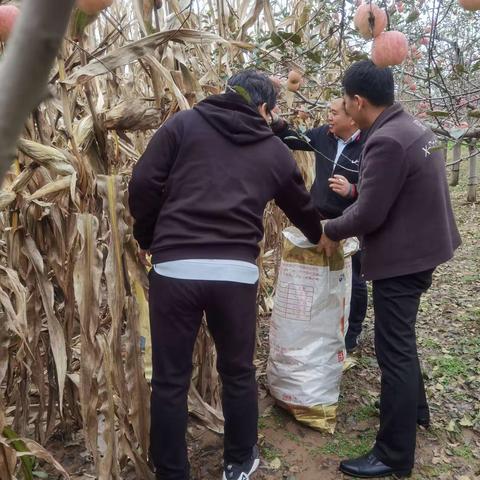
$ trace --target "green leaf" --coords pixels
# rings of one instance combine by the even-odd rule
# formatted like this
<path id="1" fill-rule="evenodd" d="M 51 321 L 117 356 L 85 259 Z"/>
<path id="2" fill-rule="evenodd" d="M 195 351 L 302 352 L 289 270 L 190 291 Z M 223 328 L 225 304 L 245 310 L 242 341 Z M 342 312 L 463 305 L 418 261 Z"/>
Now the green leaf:
<path id="1" fill-rule="evenodd" d="M 428 111 L 426 112 L 429 116 L 438 117 L 448 117 L 449 115 L 449 113 L 444 111 Z"/>
<path id="2" fill-rule="evenodd" d="M 323 91 L 323 96 L 327 101 L 331 99 L 334 93 L 332 89 L 327 87 Z"/>
<path id="3" fill-rule="evenodd" d="M 349 60 L 353 62 L 354 61 L 367 60 L 368 58 L 368 54 L 364 52 L 358 51 L 354 51 L 348 54 L 348 56 Z"/>
<path id="4" fill-rule="evenodd" d="M 18 452 L 30 452 L 26 446 L 23 441 L 18 440 L 18 435 L 9 426 L 5 426 L 2 433 L 4 437 L 10 440 L 10 445 Z M 20 458 L 25 479 L 26 480 L 33 480 L 33 476 L 32 474 L 35 463 L 35 457 L 31 456 L 22 456 Z"/>
<path id="5" fill-rule="evenodd" d="M 282 45 L 283 41 L 281 37 L 275 32 L 273 32 L 270 37 L 270 40 L 273 45 L 278 47 L 278 46 Z"/>
<path id="6" fill-rule="evenodd" d="M 76 8 L 73 13 L 72 18 L 70 29 L 70 35 L 74 40 L 78 40 L 83 34 L 87 26 L 92 23 L 96 19 L 98 15 L 88 15 L 80 10 L 81 9 Z"/>
<path id="7" fill-rule="evenodd" d="M 476 109 L 478 110 L 471 110 L 468 114 L 469 117 L 476 118 L 480 118 L 480 110 Z"/>
<path id="8" fill-rule="evenodd" d="M 279 31 L 277 35 L 283 39 L 283 41 L 289 41 L 295 44 L 296 45 L 300 45 L 302 42 L 301 36 L 299 34 L 295 34 L 287 32 Z"/>
<path id="9" fill-rule="evenodd" d="M 471 69 L 471 71 L 472 73 L 480 69 L 480 61 L 476 61 L 478 62 L 474 63 Z"/>
<path id="10" fill-rule="evenodd" d="M 420 15 L 420 13 L 418 9 L 415 9 L 410 12 L 406 19 L 406 23 L 410 23 L 416 20 Z"/>
<path id="11" fill-rule="evenodd" d="M 469 417 L 465 416 L 460 420 L 459 424 L 462 426 L 467 427 L 471 427 L 473 426 L 473 422 L 472 421 Z"/>
<path id="12" fill-rule="evenodd" d="M 320 53 L 318 52 L 317 52 L 310 51 L 306 53 L 306 57 L 316 63 L 321 63 L 322 61 L 322 57 Z"/>
<path id="13" fill-rule="evenodd" d="M 454 432 L 456 429 L 456 424 L 455 420 L 451 419 L 449 423 L 446 428 L 446 430 L 450 432 Z"/>
<path id="14" fill-rule="evenodd" d="M 236 85 L 234 86 L 233 87 L 233 91 L 234 90 L 240 95 L 248 102 L 246 103 L 252 103 L 252 100 L 250 95 L 246 89 L 240 86 Z"/>

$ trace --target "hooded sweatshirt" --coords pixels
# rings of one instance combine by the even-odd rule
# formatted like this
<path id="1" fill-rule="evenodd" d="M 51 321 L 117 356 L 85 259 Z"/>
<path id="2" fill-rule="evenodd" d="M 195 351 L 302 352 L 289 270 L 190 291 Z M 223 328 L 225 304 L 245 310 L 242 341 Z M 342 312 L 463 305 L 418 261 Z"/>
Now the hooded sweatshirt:
<path id="1" fill-rule="evenodd" d="M 134 219 L 134 235 L 142 249 L 150 250 L 154 263 L 187 259 L 226 259 L 247 261 L 254 263 L 259 252 L 258 244 L 263 236 L 263 213 L 267 203 L 272 199 L 313 244 L 318 242 L 322 232 L 320 217 L 306 189 L 300 172 L 287 147 L 276 137 L 255 108 L 251 106 L 236 92 L 211 97 L 199 103 L 194 109 L 177 113 L 156 132 L 144 153 L 134 168 L 129 187 L 129 206 Z"/>

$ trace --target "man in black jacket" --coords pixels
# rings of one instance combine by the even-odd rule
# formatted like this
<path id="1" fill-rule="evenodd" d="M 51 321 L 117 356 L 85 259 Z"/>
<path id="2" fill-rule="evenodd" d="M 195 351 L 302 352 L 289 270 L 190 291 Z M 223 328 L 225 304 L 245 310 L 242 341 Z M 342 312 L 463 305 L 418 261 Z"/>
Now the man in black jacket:
<path id="1" fill-rule="evenodd" d="M 185 437 L 188 416 L 187 399 L 192 369 L 192 355 L 195 341 L 204 313 L 218 352 L 217 367 L 222 380 L 223 411 L 225 419 L 224 480 L 248 480 L 258 466 L 257 429 L 258 416 L 257 391 L 253 361 L 255 346 L 258 242 L 263 238 L 263 213 L 266 205 L 272 198 L 312 243 L 318 243 L 322 234 L 321 218 L 306 189 L 300 172 L 288 149 L 272 132 L 267 123 L 276 102 L 276 91 L 267 76 L 247 70 L 229 79 L 227 93 L 207 98 L 191 110 L 177 113 L 158 130 L 134 169 L 129 188 L 130 210 L 135 220 L 134 234 L 141 248 L 151 251 L 154 267 L 150 274 L 149 303 L 153 353 L 153 368 L 151 410 L 151 454 L 158 480 L 186 480 L 190 477 Z"/>
<path id="2" fill-rule="evenodd" d="M 290 128 L 287 123 L 274 115 L 272 126 L 273 131 L 292 150 L 314 151 L 316 160 L 316 176 L 311 189 L 311 193 L 314 203 L 324 218 L 331 219 L 341 216 L 344 210 L 355 202 L 357 196 L 356 187 L 358 180 L 359 161 L 364 142 L 364 135 L 349 115 L 345 111 L 343 99 L 336 99 L 331 102 L 328 118 L 328 124 L 309 130 L 302 134 Z M 350 308 L 349 325 L 345 340 L 347 352 L 353 351 L 356 347 L 366 313 L 367 307 L 367 288 L 365 280 L 360 276 L 361 266 L 359 251 L 352 259 L 352 294 Z"/>

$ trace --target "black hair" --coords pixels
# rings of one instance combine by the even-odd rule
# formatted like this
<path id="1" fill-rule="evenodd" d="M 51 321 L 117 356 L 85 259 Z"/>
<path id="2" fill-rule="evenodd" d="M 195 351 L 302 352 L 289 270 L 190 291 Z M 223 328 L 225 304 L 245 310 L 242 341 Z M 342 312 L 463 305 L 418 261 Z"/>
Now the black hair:
<path id="1" fill-rule="evenodd" d="M 352 98 L 356 95 L 366 98 L 373 106 L 391 106 L 394 102 L 394 80 L 391 68 L 379 68 L 370 60 L 363 60 L 354 63 L 348 68 L 344 75 L 342 83 L 345 93 Z"/>
<path id="2" fill-rule="evenodd" d="M 244 93 L 247 100 L 257 108 L 266 102 L 268 111 L 270 111 L 275 108 L 277 97 L 277 92 L 271 80 L 266 75 L 254 70 L 244 70 L 233 75 L 227 82 L 227 91 L 235 90 L 240 94 Z"/>

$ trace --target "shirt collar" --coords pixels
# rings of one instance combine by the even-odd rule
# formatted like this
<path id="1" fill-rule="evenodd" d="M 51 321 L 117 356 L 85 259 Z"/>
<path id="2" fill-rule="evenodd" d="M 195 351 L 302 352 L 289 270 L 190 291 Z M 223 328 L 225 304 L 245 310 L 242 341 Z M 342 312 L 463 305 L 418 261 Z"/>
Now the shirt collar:
<path id="1" fill-rule="evenodd" d="M 359 138 L 361 132 L 359 128 L 358 130 L 354 132 L 352 136 L 346 140 L 341 139 L 341 138 L 334 135 L 335 139 L 342 142 L 346 145 L 347 145 L 358 139 L 358 136 Z"/>

